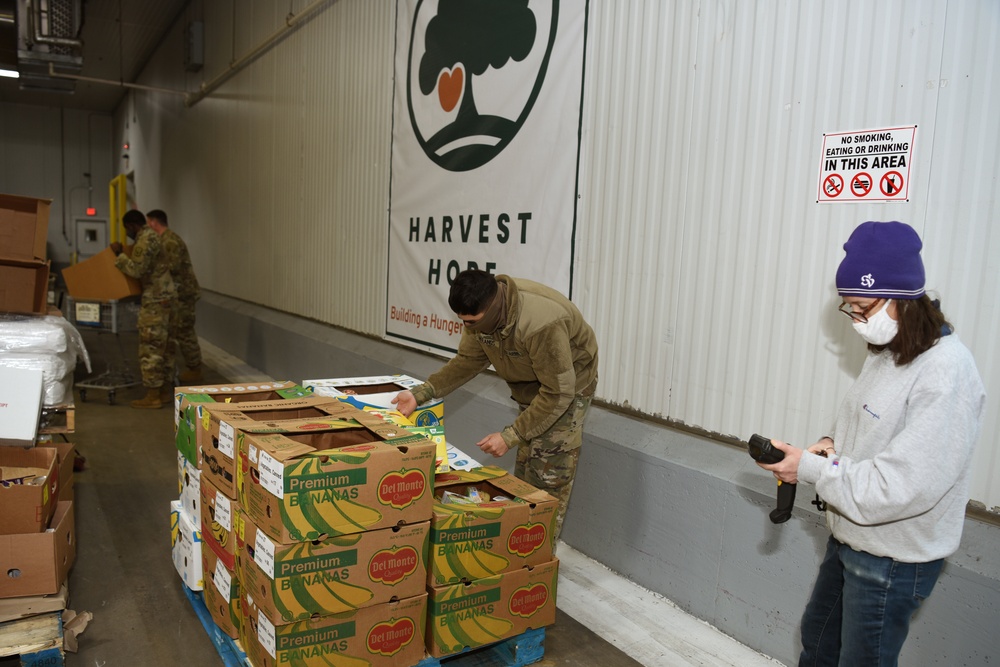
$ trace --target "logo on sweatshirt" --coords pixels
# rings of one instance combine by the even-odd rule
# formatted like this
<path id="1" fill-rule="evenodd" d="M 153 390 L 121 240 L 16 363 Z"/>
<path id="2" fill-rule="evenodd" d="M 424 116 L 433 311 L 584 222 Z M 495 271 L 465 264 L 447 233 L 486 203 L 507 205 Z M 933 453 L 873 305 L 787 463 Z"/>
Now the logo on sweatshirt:
<path id="1" fill-rule="evenodd" d="M 877 420 L 880 420 L 880 416 L 872 410 L 869 408 L 868 404 L 864 404 L 866 405 L 863 405 L 863 409 L 871 415 Z"/>

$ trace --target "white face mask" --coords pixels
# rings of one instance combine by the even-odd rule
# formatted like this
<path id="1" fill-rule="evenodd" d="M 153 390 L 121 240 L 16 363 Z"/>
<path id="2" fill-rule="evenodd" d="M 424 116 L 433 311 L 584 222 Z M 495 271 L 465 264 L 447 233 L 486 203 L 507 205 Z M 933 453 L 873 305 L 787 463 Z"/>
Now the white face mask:
<path id="1" fill-rule="evenodd" d="M 893 340 L 898 331 L 898 322 L 889 316 L 888 311 L 891 300 L 887 300 L 879 311 L 865 322 L 854 322 L 853 326 L 856 332 L 868 343 L 879 346 L 887 344 Z"/>

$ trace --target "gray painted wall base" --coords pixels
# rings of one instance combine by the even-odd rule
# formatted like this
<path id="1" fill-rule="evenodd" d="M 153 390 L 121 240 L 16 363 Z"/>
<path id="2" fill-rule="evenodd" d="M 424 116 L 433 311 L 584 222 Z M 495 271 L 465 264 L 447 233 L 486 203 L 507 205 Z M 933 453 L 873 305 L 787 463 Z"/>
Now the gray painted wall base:
<path id="1" fill-rule="evenodd" d="M 808 502 L 815 496 L 811 486 L 802 486 L 791 521 L 773 526 L 766 516 L 774 504 L 775 482 L 737 448 L 595 406 L 589 415 L 575 489 L 562 534 L 563 541 L 629 579 L 663 596 L 743 643 L 788 664 L 796 664 L 799 650 L 798 626 L 828 535 L 822 516 Z M 441 358 L 212 293 L 204 293 L 198 308 L 198 332 L 201 337 L 278 380 L 402 373 L 424 379 L 442 364 Z M 967 519 L 960 551 L 950 557 L 934 592 L 916 615 L 900 663 L 915 666 L 1000 664 L 1000 528 Z M 473 443 L 510 423 L 517 414 L 504 383 L 492 374 L 483 374 L 446 398 L 447 440 L 483 462 L 513 470 L 514 454 L 486 461 Z"/>

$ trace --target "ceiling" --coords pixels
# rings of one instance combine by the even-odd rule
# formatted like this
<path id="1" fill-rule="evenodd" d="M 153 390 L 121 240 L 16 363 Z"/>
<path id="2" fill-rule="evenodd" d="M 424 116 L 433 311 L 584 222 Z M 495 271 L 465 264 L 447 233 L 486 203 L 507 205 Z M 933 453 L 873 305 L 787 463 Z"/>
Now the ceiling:
<path id="1" fill-rule="evenodd" d="M 82 66 L 79 76 L 116 82 L 133 83 L 164 37 L 181 17 L 190 0 L 81 0 L 83 8 L 83 23 L 81 38 L 83 43 Z M 127 92 L 127 88 L 117 85 L 76 80 L 73 93 L 30 91 L 21 90 L 18 79 L 0 77 L 0 102 L 83 109 L 98 112 L 113 112 Z M 13 6 L 13 0 L 4 0 L 2 7 Z"/>

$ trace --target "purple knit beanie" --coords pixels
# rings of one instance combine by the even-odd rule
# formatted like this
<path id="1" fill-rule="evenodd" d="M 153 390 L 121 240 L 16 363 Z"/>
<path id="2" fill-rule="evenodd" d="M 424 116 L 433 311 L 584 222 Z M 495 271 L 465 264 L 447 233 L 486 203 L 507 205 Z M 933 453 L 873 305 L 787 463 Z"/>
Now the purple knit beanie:
<path id="1" fill-rule="evenodd" d="M 836 274 L 836 285 L 840 296 L 901 299 L 916 299 L 924 294 L 925 273 L 920 254 L 922 243 L 915 229 L 902 222 L 877 222 L 869 221 L 857 226 L 844 246 L 846 256 L 841 263 Z"/>

